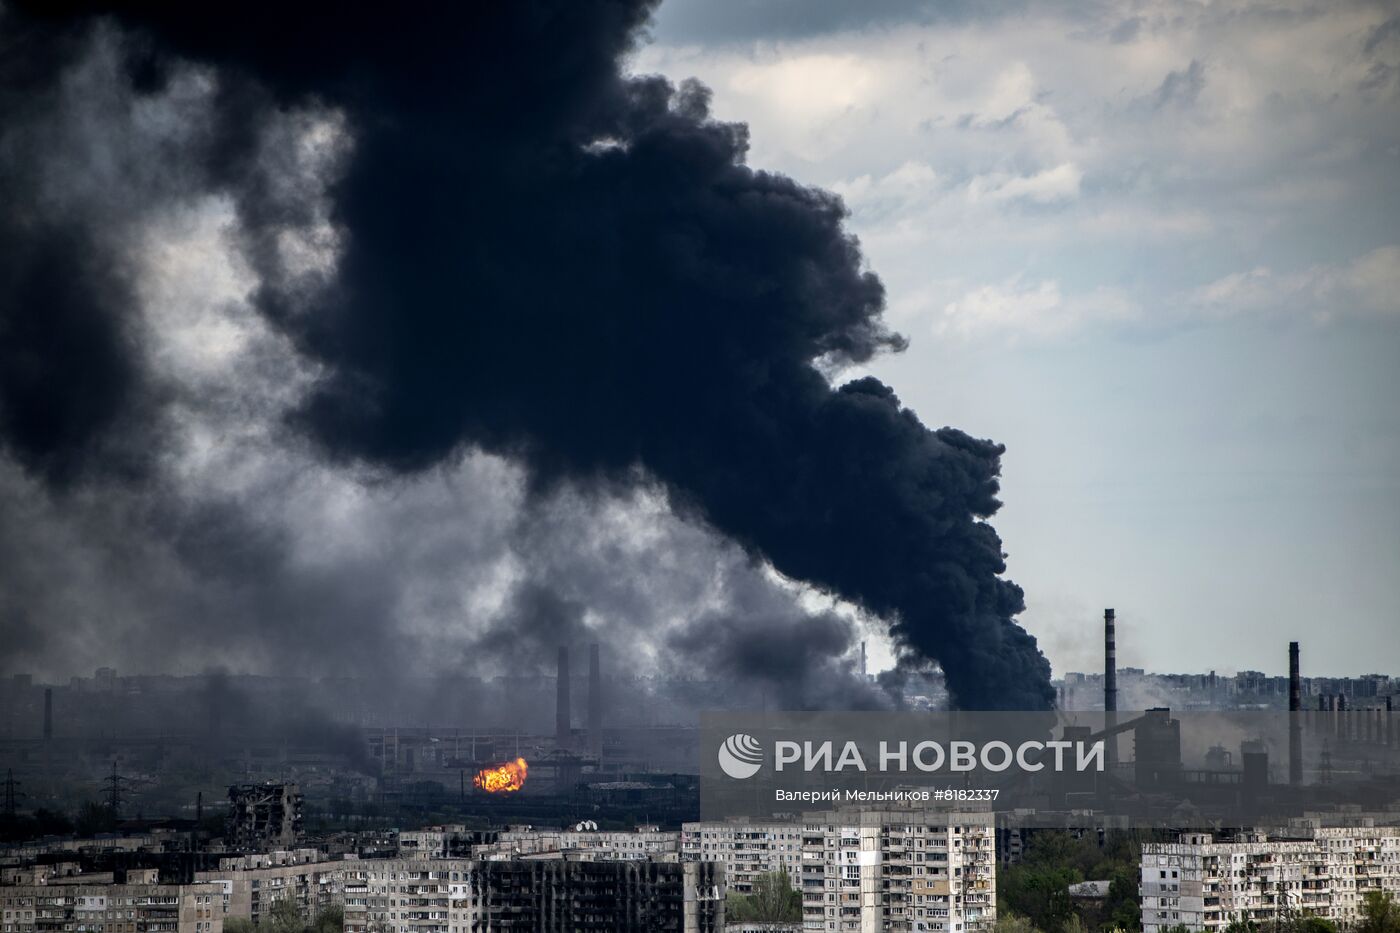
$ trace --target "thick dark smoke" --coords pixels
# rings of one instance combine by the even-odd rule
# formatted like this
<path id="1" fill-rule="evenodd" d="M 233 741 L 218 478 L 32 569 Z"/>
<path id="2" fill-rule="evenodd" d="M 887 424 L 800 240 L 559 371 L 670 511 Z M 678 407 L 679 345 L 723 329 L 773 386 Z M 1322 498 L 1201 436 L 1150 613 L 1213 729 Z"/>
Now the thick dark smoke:
<path id="1" fill-rule="evenodd" d="M 644 477 L 663 486 L 676 510 L 709 525 L 776 569 L 888 619 L 909 664 L 939 661 L 961 706 L 1040 708 L 1051 702 L 1048 663 L 1013 617 L 1024 608 L 1020 589 L 1005 579 L 1000 540 L 985 520 L 996 512 L 1000 446 L 949 428 L 930 431 L 880 382 L 866 378 L 833 390 L 822 373 L 903 345 L 882 323 L 883 290 L 842 225 L 844 209 L 834 196 L 743 165 L 747 130 L 711 120 L 703 87 L 621 76 L 618 65 L 651 11 L 636 0 L 544 0 L 396 11 L 393 23 L 369 11 L 279 5 L 263 16 L 242 6 L 224 16 L 197 5 L 141 4 L 119 18 L 154 50 L 132 65 L 143 86 L 159 86 L 175 55 L 219 68 L 217 123 L 186 155 L 206 181 L 236 200 L 246 256 L 259 275 L 258 304 L 321 374 L 294 422 L 335 457 L 408 474 L 477 447 L 525 462 L 536 493 L 571 485 L 616 491 Z M 22 299 L 5 298 L 1 359 L 27 359 L 30 374 L 0 381 L 7 445 L 31 468 L 58 473 L 119 417 L 136 376 L 125 353 L 121 292 L 102 271 L 70 266 L 62 343 L 44 332 Z M 278 247 L 282 231 L 304 223 L 253 160 L 264 125 L 280 112 L 314 103 L 343 113 L 354 147 L 333 190 L 332 223 L 342 237 L 337 273 L 329 287 L 308 289 Z M 2 235 L 33 252 L 6 253 L 3 279 L 36 291 L 51 242 L 10 218 Z M 69 378 L 82 389 L 55 428 L 35 429 L 34 400 Z M 93 371 L 56 368 L 67 344 L 98 361 Z M 44 41 L 69 34 L 81 20 L 44 13 Z M 792 638 L 826 638 L 820 627 Z"/>
<path id="2" fill-rule="evenodd" d="M 192 709 L 169 711 L 167 725 L 172 724 L 182 712 L 205 716 L 204 745 L 216 755 L 237 752 L 240 742 L 246 744 L 251 736 L 256 736 L 256 741 L 269 744 L 283 744 L 299 748 L 316 748 L 341 755 L 349 766 L 365 774 L 375 774 L 379 770 L 368 754 L 368 746 L 360 729 L 340 721 L 318 706 L 310 690 L 285 694 L 245 689 L 223 670 L 205 671 L 198 703 L 192 704 Z"/>
<path id="3" fill-rule="evenodd" d="M 0 438 L 18 460 L 57 483 L 67 482 L 83 469 L 85 460 L 110 440 L 109 431 L 140 394 L 141 373 L 133 358 L 126 329 L 132 296 L 108 236 L 118 231 L 98 230 L 68 209 L 62 196 L 47 185 L 41 174 L 62 131 L 35 132 L 38 120 L 56 104 L 55 68 L 72 60 L 80 44 L 68 31 L 45 32 L 4 17 L 5 43 L 0 46 L 0 121 L 7 129 L 0 158 L 0 273 Z"/>

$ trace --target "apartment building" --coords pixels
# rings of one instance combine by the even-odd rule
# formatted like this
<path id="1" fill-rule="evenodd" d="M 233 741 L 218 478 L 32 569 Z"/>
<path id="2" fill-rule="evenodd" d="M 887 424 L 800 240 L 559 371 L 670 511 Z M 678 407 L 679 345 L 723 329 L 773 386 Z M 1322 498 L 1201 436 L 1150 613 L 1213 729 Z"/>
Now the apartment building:
<path id="1" fill-rule="evenodd" d="M 62 885 L 23 885 L 0 888 L 0 929 L 5 933 L 49 933 L 56 930 L 65 933 L 222 933 L 224 915 L 220 905 L 220 889 L 212 884 L 181 885 L 150 883 L 144 878 L 134 883 L 107 885 L 68 884 Z"/>
<path id="2" fill-rule="evenodd" d="M 245 851 L 288 847 L 295 844 L 301 837 L 303 796 L 295 783 L 264 782 L 233 785 L 229 787 L 229 814 L 227 818 L 226 834 L 232 848 Z"/>
<path id="3" fill-rule="evenodd" d="M 800 889 L 803 846 L 803 832 L 800 824 L 775 822 L 750 822 L 746 820 L 695 822 L 683 824 L 680 839 L 681 858 L 687 861 L 714 861 L 722 864 L 726 889 L 745 894 L 752 893 L 754 880 L 761 874 L 782 871 L 787 872 L 793 886 Z"/>
<path id="4" fill-rule="evenodd" d="M 1221 930 L 1235 920 L 1271 922 L 1310 913 L 1346 926 L 1358 920 L 1361 904 L 1367 891 L 1384 891 L 1400 897 L 1400 827 L 1363 827 L 1317 827 L 1298 831 L 1302 838 L 1272 838 L 1255 832 L 1220 841 L 1205 833 L 1183 833 L 1178 842 L 1145 844 L 1142 850 L 1140 892 L 1144 933 L 1155 933 L 1180 924 L 1194 930 Z"/>
<path id="5" fill-rule="evenodd" d="M 500 933 L 525 930 L 538 933 L 719 933 L 724 930 L 722 872 L 712 863 L 600 858 L 598 853 L 557 852 L 508 860 L 453 859 L 368 861 L 346 865 L 345 933 Z"/>
<path id="6" fill-rule="evenodd" d="M 675 861 L 679 858 L 681 834 L 673 831 L 662 831 L 652 825 L 638 826 L 635 831 L 600 831 L 594 824 L 584 824 L 571 829 L 559 830 L 542 830 L 529 827 L 512 827 L 499 833 L 495 842 L 472 846 L 471 855 L 478 859 L 504 859 L 557 852 L 593 852 L 597 857 L 614 860 L 646 860 Z"/>
<path id="7" fill-rule="evenodd" d="M 316 849 L 299 849 L 221 859 L 217 870 L 195 872 L 195 881 L 216 886 L 222 915 L 247 918 L 257 923 L 269 915 L 274 901 L 286 899 L 296 904 L 301 915 L 309 921 L 329 907 L 343 903 L 347 865 L 354 865 L 354 861 L 328 860 Z"/>
<path id="8" fill-rule="evenodd" d="M 992 813 L 889 809 L 805 813 L 802 818 L 801 890 L 803 897 L 804 930 L 861 933 L 960 933 L 989 930 L 995 925 L 995 834 Z"/>

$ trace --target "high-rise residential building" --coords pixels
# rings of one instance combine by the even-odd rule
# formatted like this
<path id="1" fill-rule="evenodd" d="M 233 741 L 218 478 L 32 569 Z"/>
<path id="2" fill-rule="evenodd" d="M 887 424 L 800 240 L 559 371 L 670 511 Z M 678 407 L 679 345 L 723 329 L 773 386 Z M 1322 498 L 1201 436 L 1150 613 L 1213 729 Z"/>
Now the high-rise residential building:
<path id="1" fill-rule="evenodd" d="M 601 831 L 595 825 L 583 824 L 570 829 L 508 828 L 497 833 L 495 842 L 471 846 L 471 855 L 478 859 L 497 859 L 565 852 L 598 859 L 676 861 L 680 846 L 680 834 L 673 831 L 663 831 L 653 825 L 637 826 L 634 831 Z"/>
<path id="2" fill-rule="evenodd" d="M 20 885 L 0 888 L 0 922 L 7 933 L 42 933 L 46 931 L 78 931 L 82 933 L 222 933 L 224 915 L 220 905 L 220 887 L 215 884 L 202 883 L 185 885 L 152 883 L 144 880 L 125 884 L 60 884 Z"/>
<path id="3" fill-rule="evenodd" d="M 802 840 L 801 885 L 805 931 L 848 931 L 852 933 L 959 933 L 989 930 L 996 924 L 995 835 L 992 813 L 894 809 L 804 813 L 801 824 Z"/>
<path id="4" fill-rule="evenodd" d="M 718 861 L 723 867 L 726 889 L 744 894 L 751 893 L 755 879 L 762 874 L 783 871 L 787 873 L 793 888 L 800 888 L 803 841 L 802 825 L 791 822 L 750 822 L 746 820 L 696 822 L 683 824 L 680 842 L 682 858 L 689 861 Z"/>
<path id="5" fill-rule="evenodd" d="M 250 919 L 256 924 L 269 917 L 274 903 L 282 899 L 295 905 L 303 919 L 310 921 L 320 913 L 342 902 L 346 867 L 355 863 L 337 859 L 328 859 L 315 849 L 290 850 L 221 859 L 217 870 L 196 870 L 194 881 L 217 884 L 222 911 L 226 916 Z"/>
<path id="6" fill-rule="evenodd" d="M 526 930 L 537 933 L 719 933 L 723 931 L 724 894 L 721 871 L 712 863 L 683 863 L 673 860 L 596 858 L 577 852 L 511 859 L 368 860 L 346 866 L 345 932 L 390 931 L 394 933 L 507 933 Z"/>
<path id="7" fill-rule="evenodd" d="M 1236 920 L 1262 925 L 1311 913 L 1346 927 L 1356 922 L 1366 892 L 1381 891 L 1400 896 L 1400 827 L 1363 827 L 1319 827 L 1298 831 L 1299 838 L 1272 838 L 1254 832 L 1219 841 L 1207 833 L 1184 833 L 1176 843 L 1146 843 L 1142 850 L 1140 891 L 1144 933 L 1156 933 L 1181 924 L 1191 930 L 1222 930 Z"/>

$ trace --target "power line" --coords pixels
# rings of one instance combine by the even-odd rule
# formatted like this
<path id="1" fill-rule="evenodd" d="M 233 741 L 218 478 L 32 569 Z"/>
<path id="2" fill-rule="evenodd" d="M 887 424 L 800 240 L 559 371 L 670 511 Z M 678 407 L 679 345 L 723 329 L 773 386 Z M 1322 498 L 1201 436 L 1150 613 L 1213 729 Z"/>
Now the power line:
<path id="1" fill-rule="evenodd" d="M 135 781 L 118 773 L 117 763 L 114 759 L 111 774 L 102 781 L 106 788 L 107 805 L 113 819 L 118 819 L 125 796 L 124 792 L 128 792 Z"/>
<path id="2" fill-rule="evenodd" d="M 25 796 L 16 789 L 22 785 L 14 779 L 12 769 L 7 769 L 7 775 L 4 785 L 4 794 L 3 813 L 8 818 L 15 818 L 17 811 L 17 800 Z"/>

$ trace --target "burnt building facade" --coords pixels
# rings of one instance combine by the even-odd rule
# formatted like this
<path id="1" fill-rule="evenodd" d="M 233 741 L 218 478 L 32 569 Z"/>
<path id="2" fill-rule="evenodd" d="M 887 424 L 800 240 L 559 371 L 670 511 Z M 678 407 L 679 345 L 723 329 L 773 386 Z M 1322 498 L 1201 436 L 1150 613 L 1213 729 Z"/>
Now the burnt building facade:
<path id="1" fill-rule="evenodd" d="M 723 868 L 714 862 L 681 863 L 673 859 L 604 860 L 557 852 L 544 858 L 400 860 L 368 861 L 347 870 L 345 901 L 345 933 L 361 933 L 386 926 L 407 933 L 441 933 L 454 929 L 488 933 L 566 933 L 718 933 L 724 929 Z"/>
<path id="2" fill-rule="evenodd" d="M 234 785 L 229 788 L 229 811 L 226 830 L 228 842 L 232 848 L 243 851 L 263 851 L 294 846 L 302 835 L 302 795 L 297 784 L 268 782 Z"/>

